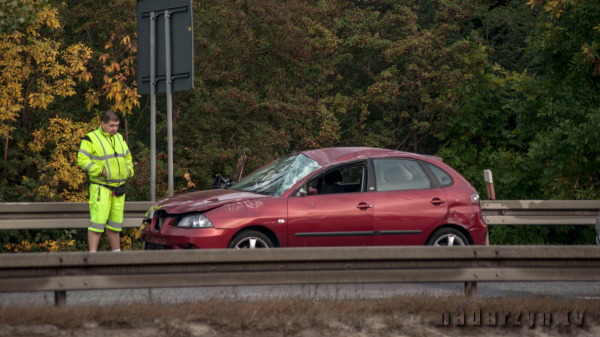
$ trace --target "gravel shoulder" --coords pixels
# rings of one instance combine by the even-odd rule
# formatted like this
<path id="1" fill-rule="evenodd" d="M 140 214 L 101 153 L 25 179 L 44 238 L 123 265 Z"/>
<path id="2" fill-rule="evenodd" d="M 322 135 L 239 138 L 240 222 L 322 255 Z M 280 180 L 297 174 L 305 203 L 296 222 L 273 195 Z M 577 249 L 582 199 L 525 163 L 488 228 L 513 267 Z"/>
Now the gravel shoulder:
<path id="1" fill-rule="evenodd" d="M 350 325 L 337 321 L 327 322 L 325 326 L 313 327 L 309 326 L 298 328 L 283 324 L 279 330 L 261 330 L 256 328 L 244 330 L 232 331 L 228 328 L 225 332 L 219 328 L 200 322 L 190 322 L 186 323 L 176 320 L 167 321 L 157 320 L 150 322 L 143 322 L 143 326 L 101 326 L 95 321 L 88 322 L 77 328 L 61 328 L 51 324 L 39 325 L 24 325 L 4 326 L 0 327 L 0 336 L 57 337 L 67 336 L 90 337 L 210 337 L 226 336 L 237 337 L 262 336 L 283 336 L 316 337 L 324 336 L 347 337 L 387 336 L 392 337 L 412 337 L 431 336 L 435 337 L 474 336 L 488 336 L 492 337 L 511 336 L 542 337 L 561 337 L 568 336 L 595 337 L 600 335 L 600 326 L 567 329 L 561 328 L 536 326 L 532 328 L 526 327 L 486 327 L 482 326 L 472 327 L 440 327 L 423 320 L 420 315 L 407 315 L 397 320 L 392 329 L 386 319 L 380 316 L 365 317 L 364 327 L 358 329 Z"/>
<path id="2" fill-rule="evenodd" d="M 600 336 L 600 300 L 549 296 L 513 296 L 480 298 L 469 300 L 462 296 L 446 296 L 440 297 L 418 294 L 412 295 L 393 296 L 384 299 L 334 300 L 309 299 L 298 297 L 279 299 L 245 300 L 215 299 L 182 303 L 166 303 L 162 302 L 106 305 L 74 305 L 63 307 L 43 305 L 7 305 L 0 307 L 0 336 L 31 336 L 138 337 L 167 336 L 171 337 L 222 336 L 296 336 L 300 337 L 339 336 L 359 337 L 364 336 L 525 336 L 529 337 L 564 336 Z"/>

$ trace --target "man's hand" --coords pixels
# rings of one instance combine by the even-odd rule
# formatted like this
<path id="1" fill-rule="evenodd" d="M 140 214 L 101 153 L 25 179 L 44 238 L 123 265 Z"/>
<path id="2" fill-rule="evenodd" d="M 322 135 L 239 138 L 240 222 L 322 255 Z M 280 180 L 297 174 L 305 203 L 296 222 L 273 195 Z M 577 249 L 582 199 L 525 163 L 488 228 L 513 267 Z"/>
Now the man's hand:
<path id="1" fill-rule="evenodd" d="M 101 173 L 102 177 L 106 178 L 107 174 L 105 168 L 103 168 L 102 175 Z"/>

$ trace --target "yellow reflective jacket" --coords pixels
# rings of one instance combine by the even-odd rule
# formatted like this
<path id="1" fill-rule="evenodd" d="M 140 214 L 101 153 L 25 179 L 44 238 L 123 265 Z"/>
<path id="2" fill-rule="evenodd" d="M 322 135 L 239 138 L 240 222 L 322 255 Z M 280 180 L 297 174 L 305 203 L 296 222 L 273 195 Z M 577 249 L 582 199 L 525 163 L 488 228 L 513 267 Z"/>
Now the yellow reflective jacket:
<path id="1" fill-rule="evenodd" d="M 92 183 L 107 185 L 117 187 L 125 183 L 126 179 L 132 177 L 134 173 L 131 153 L 126 143 L 121 135 L 117 133 L 113 136 L 102 131 L 101 126 L 98 129 L 87 134 L 83 139 L 81 143 L 78 155 L 78 166 L 87 172 Z M 102 176 L 102 168 L 106 169 L 106 178 Z"/>

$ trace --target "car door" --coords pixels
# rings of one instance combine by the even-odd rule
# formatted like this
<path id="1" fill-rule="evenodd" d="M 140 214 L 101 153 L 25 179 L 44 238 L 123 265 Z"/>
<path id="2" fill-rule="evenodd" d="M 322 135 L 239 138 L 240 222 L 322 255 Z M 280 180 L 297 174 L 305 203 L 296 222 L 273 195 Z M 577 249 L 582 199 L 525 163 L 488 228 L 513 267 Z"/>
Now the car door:
<path id="1" fill-rule="evenodd" d="M 427 239 L 426 235 L 432 227 L 438 224 L 447 214 L 446 195 L 444 189 L 440 187 L 437 181 L 429 177 L 424 167 L 416 160 L 400 158 L 382 158 L 372 160 L 372 165 L 375 177 L 375 186 L 374 201 L 376 206 L 374 210 L 374 222 L 373 226 L 374 234 L 373 244 L 378 246 L 387 245 L 424 245 Z"/>
<path id="2" fill-rule="evenodd" d="M 372 246 L 373 199 L 373 193 L 366 193 L 367 161 L 363 161 L 336 167 L 325 172 L 310 180 L 304 187 L 308 195 L 300 196 L 296 192 L 288 198 L 288 239 L 289 247 L 359 246 Z"/>

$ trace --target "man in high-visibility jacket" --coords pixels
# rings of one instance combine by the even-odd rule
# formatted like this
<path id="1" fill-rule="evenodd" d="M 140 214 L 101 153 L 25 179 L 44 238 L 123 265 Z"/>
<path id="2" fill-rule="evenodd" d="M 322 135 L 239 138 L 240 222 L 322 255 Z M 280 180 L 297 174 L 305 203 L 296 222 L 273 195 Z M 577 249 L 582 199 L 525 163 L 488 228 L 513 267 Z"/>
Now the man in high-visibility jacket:
<path id="1" fill-rule="evenodd" d="M 93 253 L 97 250 L 101 234 L 107 228 L 107 235 L 112 251 L 120 251 L 120 238 L 119 234 L 122 230 L 125 198 L 125 181 L 134 174 L 131 152 L 122 136 L 117 132 L 119 124 L 119 116 L 111 110 L 107 110 L 102 114 L 100 127 L 96 130 L 87 134 L 82 140 L 78 155 L 78 165 L 88 173 L 91 182 L 89 203 L 91 220 L 88 230 L 88 237 L 89 251 Z"/>

